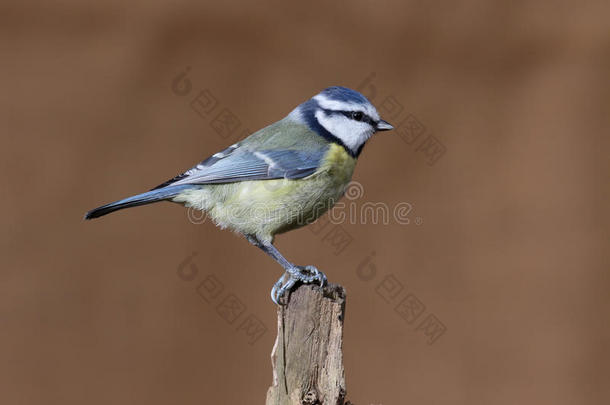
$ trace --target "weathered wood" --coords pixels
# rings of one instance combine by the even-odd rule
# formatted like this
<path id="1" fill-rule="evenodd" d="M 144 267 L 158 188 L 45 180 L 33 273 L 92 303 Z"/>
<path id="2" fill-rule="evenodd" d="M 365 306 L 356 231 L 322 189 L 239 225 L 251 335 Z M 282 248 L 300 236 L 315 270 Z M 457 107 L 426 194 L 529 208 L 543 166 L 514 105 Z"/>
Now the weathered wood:
<path id="1" fill-rule="evenodd" d="M 278 307 L 278 333 L 272 353 L 273 383 L 267 393 L 266 405 L 344 405 L 346 392 L 345 385 L 342 352 L 343 323 L 345 312 L 345 292 L 342 286 L 331 284 L 322 289 L 315 285 L 302 285 L 292 292 L 287 305 Z"/>

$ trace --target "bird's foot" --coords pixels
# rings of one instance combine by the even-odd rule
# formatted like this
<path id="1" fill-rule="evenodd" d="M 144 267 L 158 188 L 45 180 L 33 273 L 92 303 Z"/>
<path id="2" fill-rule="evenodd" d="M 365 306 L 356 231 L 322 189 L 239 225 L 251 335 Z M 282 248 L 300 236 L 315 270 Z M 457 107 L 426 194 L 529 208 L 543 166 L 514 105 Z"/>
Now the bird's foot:
<path id="1" fill-rule="evenodd" d="M 276 282 L 271 291 L 271 297 L 274 303 L 278 305 L 284 305 L 282 299 L 287 293 L 289 294 L 292 288 L 299 282 L 305 284 L 318 283 L 322 289 L 327 282 L 327 277 L 314 266 L 309 265 L 307 266 L 295 266 L 294 268 L 287 270 L 285 274 Z"/>

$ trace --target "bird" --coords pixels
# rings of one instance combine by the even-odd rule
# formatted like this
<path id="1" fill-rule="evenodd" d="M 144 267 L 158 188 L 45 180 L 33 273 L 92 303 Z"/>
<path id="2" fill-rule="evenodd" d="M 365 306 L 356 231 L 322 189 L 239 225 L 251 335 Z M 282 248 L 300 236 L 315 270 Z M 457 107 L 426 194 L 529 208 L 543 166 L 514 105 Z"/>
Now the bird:
<path id="1" fill-rule="evenodd" d="M 276 235 L 299 228 L 313 222 L 334 205 L 343 195 L 351 180 L 356 163 L 366 143 L 376 132 L 392 130 L 394 126 L 380 118 L 378 111 L 363 94 L 346 87 L 332 85 L 296 107 L 284 118 L 254 133 L 146 192 L 113 202 L 88 211 L 85 215 L 86 220 L 97 218 L 122 209 L 164 201 L 178 203 L 188 208 L 203 211 L 222 229 L 226 228 L 244 236 L 250 243 L 259 248 L 280 264 L 285 272 L 272 287 L 271 298 L 275 304 L 283 305 L 295 285 L 315 283 L 323 287 L 327 282 L 327 276 L 313 265 L 299 266 L 287 260 L 273 244 Z"/>

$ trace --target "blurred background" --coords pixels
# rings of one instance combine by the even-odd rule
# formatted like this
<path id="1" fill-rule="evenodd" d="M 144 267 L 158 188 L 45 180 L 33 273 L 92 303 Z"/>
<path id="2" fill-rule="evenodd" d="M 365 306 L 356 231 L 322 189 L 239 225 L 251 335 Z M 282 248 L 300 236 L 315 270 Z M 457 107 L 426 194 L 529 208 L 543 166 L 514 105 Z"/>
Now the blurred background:
<path id="1" fill-rule="evenodd" d="M 0 291 L 0 391 L 5 404 L 138 404 L 263 403 L 271 380 L 270 354 L 275 337 L 276 313 L 268 292 L 282 272 L 276 263 L 243 240 L 169 202 L 125 211 L 88 223 L 81 219 L 87 209 L 151 188 L 259 128 L 277 120 L 323 88 L 339 84 L 361 90 L 398 129 L 377 135 L 366 147 L 355 172 L 355 190 L 340 211 L 360 213 L 365 203 L 382 203 L 391 215 L 387 223 L 347 219 L 340 224 L 327 216 L 314 225 L 276 238 L 279 249 L 295 263 L 316 265 L 348 291 L 344 349 L 348 398 L 356 404 L 602 404 L 610 400 L 608 260 L 610 45 L 607 2 L 466 2 L 373 1 L 284 3 L 175 1 L 91 2 L 66 0 L 51 2 L 3 2 L 0 7 L 2 170 L 3 178 Z M 208 286 L 222 286 L 211 295 Z"/>

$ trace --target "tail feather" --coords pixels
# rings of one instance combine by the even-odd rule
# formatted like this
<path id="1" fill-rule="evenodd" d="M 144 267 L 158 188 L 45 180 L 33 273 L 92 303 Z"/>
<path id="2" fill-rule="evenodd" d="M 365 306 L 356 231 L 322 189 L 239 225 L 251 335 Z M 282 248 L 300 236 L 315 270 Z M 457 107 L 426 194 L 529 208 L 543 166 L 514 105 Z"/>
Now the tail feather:
<path id="1" fill-rule="evenodd" d="M 91 210 L 85 214 L 84 219 L 88 220 L 100 217 L 118 210 L 126 208 L 144 205 L 160 201 L 166 200 L 177 195 L 184 190 L 192 187 L 192 185 L 177 185 L 175 186 L 170 186 L 160 189 L 153 190 L 104 205 Z"/>

